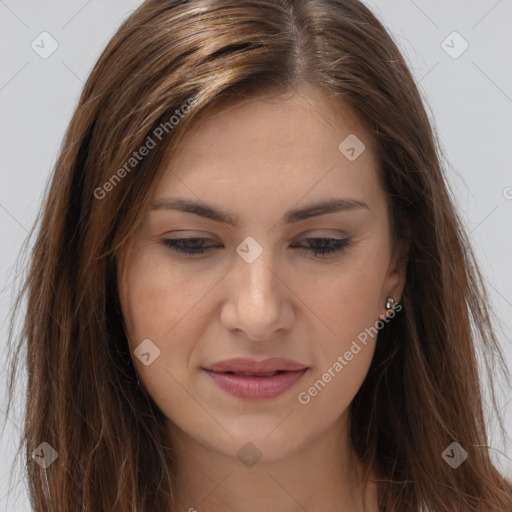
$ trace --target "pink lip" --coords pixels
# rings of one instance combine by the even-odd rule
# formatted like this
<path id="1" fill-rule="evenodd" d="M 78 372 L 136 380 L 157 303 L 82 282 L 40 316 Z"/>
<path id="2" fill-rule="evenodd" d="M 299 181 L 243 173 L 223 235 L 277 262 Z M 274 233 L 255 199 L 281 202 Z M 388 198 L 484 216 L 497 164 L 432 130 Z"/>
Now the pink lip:
<path id="1" fill-rule="evenodd" d="M 221 389 L 236 397 L 248 400 L 260 400 L 273 398 L 282 394 L 290 388 L 306 373 L 307 369 L 295 371 L 287 371 L 271 376 L 245 376 L 214 372 L 206 369 L 205 371 Z"/>
<path id="2" fill-rule="evenodd" d="M 258 361 L 247 358 L 239 357 L 232 359 L 221 361 L 205 367 L 206 370 L 210 370 L 214 372 L 227 372 L 264 373 L 268 373 L 281 370 L 286 371 L 294 371 L 306 369 L 306 366 L 292 360 L 281 358 L 269 358 L 262 361 Z"/>
<path id="3" fill-rule="evenodd" d="M 234 396 L 248 400 L 258 400 L 274 398 L 282 394 L 293 386 L 306 372 L 308 368 L 297 362 L 280 358 L 272 358 L 260 361 L 244 358 L 235 358 L 213 364 L 203 369 L 221 389 Z M 228 372 L 236 372 L 260 374 L 269 373 L 277 371 L 281 372 L 271 376 L 253 375 L 236 375 Z"/>

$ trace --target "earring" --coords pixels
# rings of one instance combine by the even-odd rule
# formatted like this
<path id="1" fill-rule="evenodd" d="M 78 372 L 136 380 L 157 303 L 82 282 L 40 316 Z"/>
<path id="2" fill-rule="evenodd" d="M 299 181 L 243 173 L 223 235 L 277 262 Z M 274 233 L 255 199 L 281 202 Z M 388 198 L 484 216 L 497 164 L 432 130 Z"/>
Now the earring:
<path id="1" fill-rule="evenodd" d="M 390 310 L 394 310 L 398 303 L 394 301 L 395 300 L 391 297 L 387 297 L 385 304 L 386 313 L 380 314 L 379 317 L 382 320 L 384 320 L 388 317 L 387 312 Z"/>
<path id="2" fill-rule="evenodd" d="M 396 305 L 396 304 L 393 298 L 392 297 L 388 297 L 386 300 L 385 306 L 386 310 L 394 309 Z"/>

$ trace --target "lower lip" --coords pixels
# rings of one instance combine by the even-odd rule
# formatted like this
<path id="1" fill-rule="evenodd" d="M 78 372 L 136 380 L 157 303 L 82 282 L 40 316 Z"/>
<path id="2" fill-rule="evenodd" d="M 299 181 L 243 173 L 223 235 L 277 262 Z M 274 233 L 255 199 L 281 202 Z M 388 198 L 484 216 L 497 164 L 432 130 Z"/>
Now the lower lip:
<path id="1" fill-rule="evenodd" d="M 215 372 L 207 370 L 205 371 L 219 387 L 228 393 L 236 397 L 247 400 L 261 400 L 274 398 L 282 394 L 291 388 L 306 372 L 307 368 L 297 371 L 288 371 L 271 376 L 264 377 L 254 376 L 246 376 Z"/>

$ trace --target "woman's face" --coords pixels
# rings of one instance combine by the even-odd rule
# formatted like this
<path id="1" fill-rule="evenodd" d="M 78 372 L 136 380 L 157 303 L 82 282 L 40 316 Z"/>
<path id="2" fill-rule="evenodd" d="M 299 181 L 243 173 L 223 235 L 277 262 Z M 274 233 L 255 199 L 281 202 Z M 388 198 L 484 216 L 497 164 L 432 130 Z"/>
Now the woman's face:
<path id="1" fill-rule="evenodd" d="M 228 456 L 256 455 L 267 460 L 281 459 L 317 440 L 323 433 L 346 429 L 349 405 L 367 374 L 377 338 L 374 333 L 388 295 L 399 301 L 404 283 L 404 267 L 391 252 L 391 234 L 385 194 L 379 182 L 371 140 L 350 111 L 311 91 L 285 99 L 238 102 L 205 117 L 186 135 L 173 159 L 166 161 L 143 225 L 119 266 L 120 298 L 133 360 L 141 383 L 169 420 L 170 433 Z M 267 366 L 255 364 L 271 358 L 285 358 L 291 366 L 275 360 Z M 339 208 L 325 209 L 313 206 L 337 200 Z M 234 358 L 250 359 L 248 367 L 228 361 Z M 321 255 L 320 249 L 340 249 Z M 178 253 L 179 247 L 197 254 Z M 276 376 L 260 376 L 282 369 Z"/>

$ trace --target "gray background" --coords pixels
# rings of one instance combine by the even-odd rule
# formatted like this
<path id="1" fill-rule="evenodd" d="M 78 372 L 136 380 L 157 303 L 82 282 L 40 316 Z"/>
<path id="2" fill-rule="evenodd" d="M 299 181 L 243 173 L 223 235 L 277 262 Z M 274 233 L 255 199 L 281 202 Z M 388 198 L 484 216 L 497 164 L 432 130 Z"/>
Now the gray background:
<path id="1" fill-rule="evenodd" d="M 448 178 L 455 194 L 458 207 L 468 229 L 494 305 L 499 337 L 508 360 L 512 366 L 512 275 L 510 271 L 512 244 L 510 225 L 512 218 L 512 149 L 510 123 L 512 111 L 512 70 L 510 65 L 512 6 L 511 0 L 387 0 L 379 1 L 367 0 L 368 4 L 389 29 L 410 63 L 437 129 L 447 160 Z M 12 301 L 12 282 L 15 276 L 14 265 L 23 240 L 35 218 L 46 182 L 54 164 L 63 134 L 75 107 L 84 82 L 101 51 L 123 19 L 140 4 L 140 0 L 108 0 L 70 1 L 0 0 L 0 107 L 1 111 L 0 130 L 1 158 L 0 217 L 3 238 L 0 247 L 0 312 L 2 319 L 0 338 L 0 354 L 5 356 L 6 320 Z M 21 480 L 21 468 L 17 467 L 9 490 L 9 476 L 21 418 L 19 406 L 9 418 L 0 448 L 0 510 L 29 511 L 25 485 Z M 512 479 L 512 449 L 494 431 L 495 420 L 488 417 L 493 435 L 489 443 L 497 464 Z M 58 49 L 45 60 L 31 48 L 33 40 L 42 47 L 40 34 L 47 31 L 58 43 Z M 512 431 L 512 392 L 502 388 L 499 398 L 509 436 Z M 2 372 L 0 410 L 3 415 L 5 400 L 5 380 Z M 459 56 L 465 41 L 449 34 L 456 30 L 470 46 Z M 50 49 L 50 39 L 45 39 L 45 50 Z"/>

